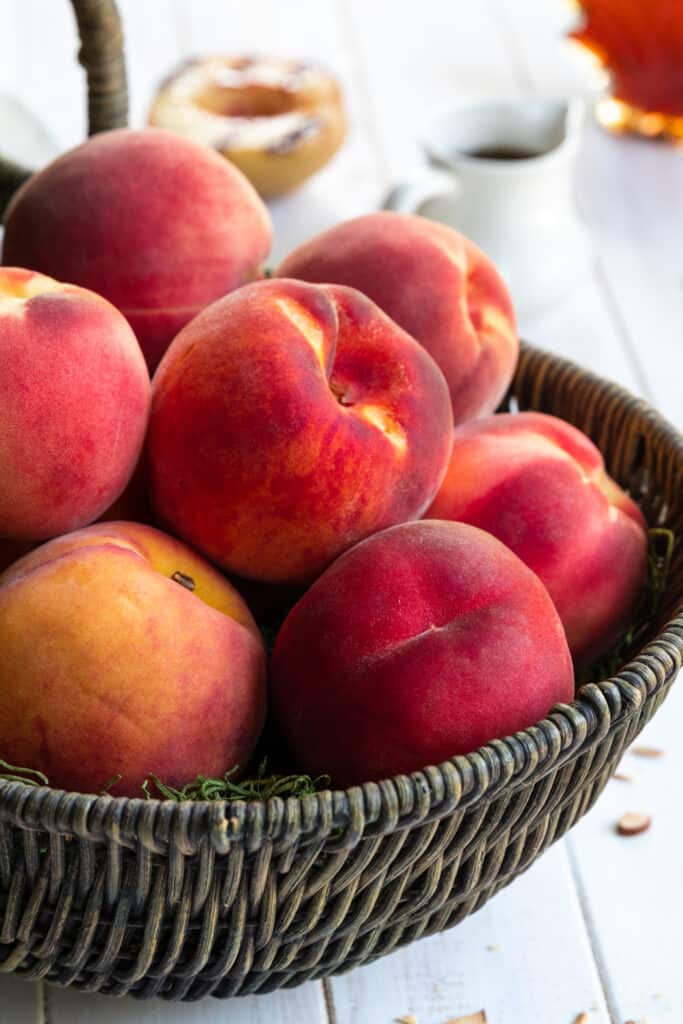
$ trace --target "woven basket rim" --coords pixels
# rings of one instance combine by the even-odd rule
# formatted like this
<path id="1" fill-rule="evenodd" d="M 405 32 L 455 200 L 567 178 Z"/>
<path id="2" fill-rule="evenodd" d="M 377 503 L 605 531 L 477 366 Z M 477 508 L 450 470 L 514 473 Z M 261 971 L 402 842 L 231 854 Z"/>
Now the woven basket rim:
<path id="1" fill-rule="evenodd" d="M 375 835 L 442 817 L 483 797 L 490 799 L 509 782 L 520 787 L 579 757 L 589 744 L 603 739 L 607 733 L 633 716 L 646 700 L 658 693 L 678 671 L 683 661 L 683 601 L 675 613 L 642 650 L 610 678 L 581 685 L 572 704 L 556 704 L 544 719 L 521 731 L 487 743 L 476 750 L 411 773 L 344 789 L 326 789 L 304 796 L 245 801 L 183 801 L 80 793 L 0 779 L 0 811 L 9 810 L 10 818 L 22 825 L 52 831 L 74 831 L 83 838 L 112 839 L 125 844 L 124 831 L 136 831 L 141 814 L 145 822 L 143 843 L 151 849 L 158 849 L 151 825 L 165 816 L 169 834 L 181 831 L 186 837 L 187 852 L 196 852 L 196 841 L 210 828 L 213 845 L 222 853 L 241 841 L 251 850 L 292 832 L 316 832 L 349 829 L 351 834 L 340 840 L 340 848 L 356 844 L 354 824 L 362 835 Z M 612 398 L 628 403 L 630 413 L 641 413 L 673 446 L 683 463 L 683 435 L 647 402 L 632 395 L 627 389 L 569 360 L 522 341 L 522 353 L 542 358 L 562 371 L 581 372 L 589 384 L 610 387 Z M 99 827 L 93 832 L 87 823 L 94 817 Z M 47 800 L 50 813 L 40 813 Z M 660 668 L 660 679 L 653 669 L 653 662 Z"/>

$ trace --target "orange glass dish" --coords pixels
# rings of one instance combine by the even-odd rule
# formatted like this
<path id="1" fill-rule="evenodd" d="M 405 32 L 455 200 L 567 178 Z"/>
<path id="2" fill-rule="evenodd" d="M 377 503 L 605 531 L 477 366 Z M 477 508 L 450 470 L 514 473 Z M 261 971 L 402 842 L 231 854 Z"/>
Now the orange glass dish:
<path id="1" fill-rule="evenodd" d="M 582 22 L 570 35 L 594 55 L 611 77 L 610 92 L 599 101 L 596 115 L 601 124 L 614 131 L 633 132 L 647 136 L 683 140 L 683 0 L 581 0 Z"/>

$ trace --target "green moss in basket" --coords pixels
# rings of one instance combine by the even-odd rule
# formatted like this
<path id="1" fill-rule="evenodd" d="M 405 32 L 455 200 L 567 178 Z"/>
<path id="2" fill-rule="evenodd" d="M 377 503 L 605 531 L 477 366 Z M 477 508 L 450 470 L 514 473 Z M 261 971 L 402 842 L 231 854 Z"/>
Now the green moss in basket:
<path id="1" fill-rule="evenodd" d="M 220 778 L 210 778 L 200 775 L 195 779 L 180 788 L 168 786 L 154 774 L 150 774 L 141 787 L 148 798 L 161 798 L 179 801 L 208 801 L 219 800 L 236 801 L 263 800 L 276 796 L 284 798 L 309 795 L 329 786 L 329 776 L 320 776 L 315 778 L 305 774 L 281 774 L 268 772 L 266 760 L 263 760 L 254 774 L 241 779 L 235 778 L 237 768 L 227 772 Z"/>
<path id="2" fill-rule="evenodd" d="M 236 778 L 237 767 L 217 779 L 200 775 L 179 788 L 167 785 L 152 772 L 141 786 L 141 794 L 148 799 L 165 799 L 177 801 L 237 801 L 262 800 L 277 796 L 284 798 L 309 795 L 329 786 L 329 776 L 312 777 L 302 773 L 287 774 L 268 771 L 267 761 L 263 759 L 255 773 L 240 779 Z M 42 772 L 13 765 L 0 758 L 0 781 L 19 782 L 32 786 L 49 786 L 49 780 Z M 99 794 L 106 794 L 121 779 L 121 775 L 116 774 L 102 786 Z"/>
<path id="3" fill-rule="evenodd" d="M 667 583 L 676 542 L 675 534 L 668 528 L 651 528 L 648 532 L 648 579 L 634 614 L 632 624 L 614 646 L 577 679 L 578 684 L 611 677 L 638 651 L 652 631 Z"/>
<path id="4" fill-rule="evenodd" d="M 6 761 L 0 758 L 0 780 L 7 782 L 20 782 L 30 786 L 37 787 L 49 785 L 49 780 L 42 772 L 32 769 L 13 765 Z"/>

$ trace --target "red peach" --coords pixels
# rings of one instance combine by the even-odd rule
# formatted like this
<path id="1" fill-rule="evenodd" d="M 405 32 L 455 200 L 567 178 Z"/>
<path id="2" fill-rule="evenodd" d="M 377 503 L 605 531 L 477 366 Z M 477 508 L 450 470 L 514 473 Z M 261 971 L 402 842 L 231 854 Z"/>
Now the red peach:
<path id="1" fill-rule="evenodd" d="M 0 537 L 39 541 L 90 523 L 121 494 L 133 471 L 144 441 L 150 398 L 150 381 L 142 354 L 132 331 L 117 309 L 95 293 L 26 270 L 0 267 L 0 503 Z"/>
<path id="2" fill-rule="evenodd" d="M 466 524 L 423 521 L 394 527 L 363 541 L 342 556 L 316 581 L 287 617 L 277 637 L 273 654 L 270 688 L 275 719 L 300 767 L 314 774 L 329 772 L 335 785 L 352 785 L 418 769 L 470 751 L 491 740 L 528 727 L 545 716 L 554 703 L 573 700 L 573 671 L 565 635 L 549 595 L 534 573 L 494 537 Z"/>
<path id="3" fill-rule="evenodd" d="M 513 309 L 507 288 L 492 262 L 469 239 L 448 227 L 417 216 L 384 212 L 362 216 L 334 226 L 293 251 L 278 268 L 279 276 L 351 286 L 363 292 L 429 351 L 442 370 L 450 388 L 455 424 L 492 412 L 503 398 L 513 375 L 519 353 Z"/>
<path id="4" fill-rule="evenodd" d="M 442 480 L 451 445 L 452 417 L 445 379 L 430 356 L 367 298 L 351 289 L 272 279 L 247 286 L 209 307 L 177 336 L 155 375 L 148 447 L 152 501 L 160 520 L 224 568 L 255 580 L 295 584 L 309 582 L 346 548 L 379 529 L 423 514 Z"/>
<path id="5" fill-rule="evenodd" d="M 98 790 L 118 771 L 123 777 L 112 793 L 139 796 L 141 783 L 152 771 L 169 785 L 180 785 L 200 774 L 215 776 L 248 761 L 263 723 L 265 703 L 265 656 L 262 642 L 248 609 L 232 586 L 204 560 L 181 543 L 153 528 L 131 523 L 99 524 L 51 541 L 20 560 L 0 578 L 0 756 L 12 763 L 44 771 L 53 786 L 89 792 Z"/>
<path id="6" fill-rule="evenodd" d="M 156 129 L 141 131 L 123 130 L 101 133 L 56 160 L 19 189 L 6 213 L 3 261 L 25 266 L 101 293 L 122 311 L 133 327 L 152 371 L 174 335 L 206 304 L 260 275 L 260 266 L 270 250 L 271 228 L 267 209 L 242 173 L 212 150 L 169 132 Z"/>
<path id="7" fill-rule="evenodd" d="M 600 452 L 585 435 L 565 421 L 541 413 L 527 412 L 516 415 L 504 414 L 464 425 L 455 430 L 453 450 L 446 479 L 427 514 L 428 518 L 460 520 L 489 531 L 516 553 L 543 580 L 560 614 L 574 658 L 584 664 L 609 647 L 625 627 L 646 577 L 647 533 L 644 517 L 630 497 L 607 475 Z"/>

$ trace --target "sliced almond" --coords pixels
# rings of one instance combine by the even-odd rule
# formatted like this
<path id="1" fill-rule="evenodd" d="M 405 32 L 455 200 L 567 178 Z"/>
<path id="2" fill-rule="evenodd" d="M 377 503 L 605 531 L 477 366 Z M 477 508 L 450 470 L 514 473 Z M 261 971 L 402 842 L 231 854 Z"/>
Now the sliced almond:
<path id="1" fill-rule="evenodd" d="M 639 757 L 654 758 L 662 757 L 664 754 L 664 750 L 655 747 L 645 746 L 631 747 L 631 753 Z"/>
<path id="2" fill-rule="evenodd" d="M 652 820 L 650 816 L 646 814 L 637 812 L 627 812 L 617 822 L 616 829 L 619 834 L 625 836 L 633 836 L 644 832 L 650 827 Z"/>
<path id="3" fill-rule="evenodd" d="M 414 1015 L 410 1014 L 406 1014 L 397 1018 L 395 1018 L 396 1024 L 418 1024 L 417 1019 Z"/>
<path id="4" fill-rule="evenodd" d="M 487 1019 L 485 1011 L 483 1009 L 477 1013 L 451 1019 L 445 1023 L 447 1024 L 487 1024 Z"/>
<path id="5" fill-rule="evenodd" d="M 574 1019 L 574 1024 L 588 1024 L 589 1020 L 588 1013 L 582 1012 Z"/>
<path id="6" fill-rule="evenodd" d="M 634 777 L 627 773 L 617 771 L 614 772 L 612 777 L 617 780 L 627 782 L 634 782 Z"/>

